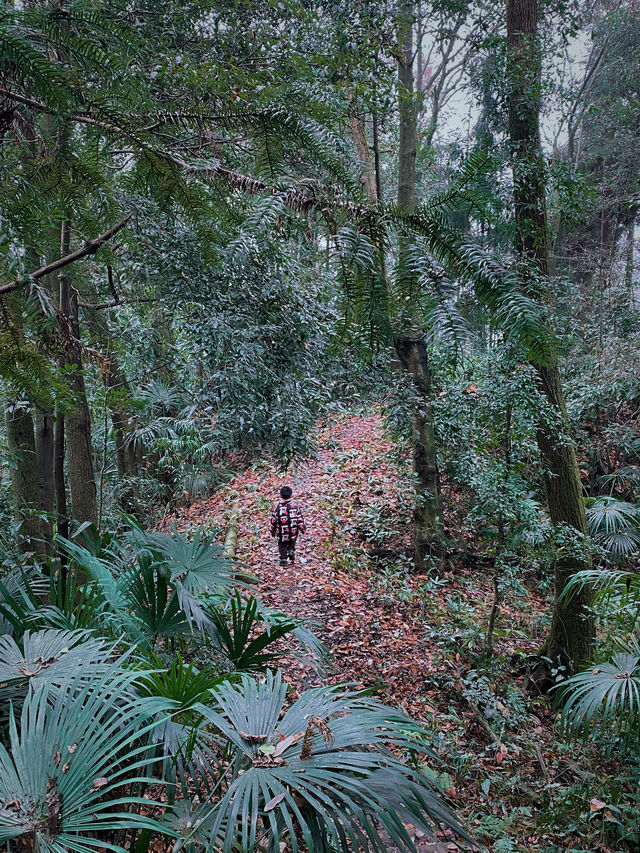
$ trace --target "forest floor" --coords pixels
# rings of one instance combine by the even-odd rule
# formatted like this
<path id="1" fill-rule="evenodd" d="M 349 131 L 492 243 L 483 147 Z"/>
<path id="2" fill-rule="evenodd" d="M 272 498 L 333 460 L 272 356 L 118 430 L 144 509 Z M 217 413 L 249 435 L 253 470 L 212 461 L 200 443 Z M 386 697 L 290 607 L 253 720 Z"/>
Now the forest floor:
<path id="1" fill-rule="evenodd" d="M 283 671 L 294 692 L 321 683 L 350 682 L 379 689 L 383 701 L 400 705 L 425 724 L 429 746 L 441 759 L 441 766 L 426 769 L 464 817 L 471 831 L 495 853 L 518 851 L 601 851 L 619 849 L 606 844 L 610 813 L 599 796 L 602 772 L 596 776 L 589 747 L 567 747 L 559 741 L 554 710 L 545 699 L 527 696 L 518 664 L 538 647 L 544 634 L 549 603 L 535 578 L 518 579 L 499 607 L 493 655 L 487 656 L 483 643 L 494 592 L 490 563 L 476 552 L 476 538 L 459 517 L 452 557 L 437 580 L 408 570 L 411 511 L 410 464 L 385 432 L 381 417 L 376 413 L 334 420 L 319 432 L 317 458 L 285 475 L 263 461 L 253 465 L 211 496 L 181 509 L 169 520 L 182 531 L 202 525 L 224 534 L 234 502 L 240 502 L 237 562 L 259 578 L 259 597 L 268 606 L 314 622 L 314 630 L 331 651 L 332 667 L 321 674 L 293 653 L 284 658 Z M 299 537 L 295 565 L 280 569 L 275 542 L 268 532 L 270 511 L 284 482 L 291 484 L 305 515 L 307 534 Z M 447 495 L 448 506 L 455 505 L 456 495 Z M 425 844 L 423 850 L 446 850 Z"/>

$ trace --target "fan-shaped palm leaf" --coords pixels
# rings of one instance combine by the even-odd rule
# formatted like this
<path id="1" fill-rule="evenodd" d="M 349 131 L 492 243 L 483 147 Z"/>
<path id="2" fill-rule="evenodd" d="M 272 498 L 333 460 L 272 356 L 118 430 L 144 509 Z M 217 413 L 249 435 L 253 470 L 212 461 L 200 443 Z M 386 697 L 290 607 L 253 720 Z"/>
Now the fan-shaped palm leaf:
<path id="1" fill-rule="evenodd" d="M 602 730 L 615 723 L 628 733 L 637 730 L 640 713 L 640 657 L 626 653 L 616 653 L 610 662 L 602 663 L 572 677 L 558 686 L 563 692 L 562 726 L 568 737 L 578 737 L 581 733 L 585 739 L 592 730 L 598 728 Z"/>
<path id="2" fill-rule="evenodd" d="M 246 677 L 240 686 L 223 685 L 215 694 L 219 710 L 204 710 L 209 722 L 225 735 L 233 746 L 233 778 L 223 798 L 212 810 L 209 847 L 231 852 L 236 844 L 249 853 L 259 845 L 275 851 L 284 836 L 295 852 L 299 850 L 298 832 L 309 850 L 326 850 L 329 840 L 340 849 L 385 850 L 389 847 L 378 831 L 379 823 L 401 851 L 415 849 L 402 821 L 410 815 L 413 824 L 432 831 L 435 826 L 447 826 L 468 840 L 458 821 L 427 780 L 403 765 L 387 747 L 407 748 L 414 745 L 409 734 L 418 728 L 409 718 L 364 695 L 338 687 L 308 691 L 283 714 L 286 690 L 279 675 L 268 674 L 263 684 Z"/>
<path id="3" fill-rule="evenodd" d="M 28 629 L 24 634 L 19 645 L 10 635 L 0 636 L 0 681 L 9 686 L 29 684 L 33 690 L 41 686 L 60 685 L 73 676 L 80 675 L 86 678 L 93 678 L 101 675 L 109 669 L 108 658 L 113 647 L 104 640 L 94 638 L 89 632 L 49 629 L 31 633 Z"/>
<path id="4" fill-rule="evenodd" d="M 601 535 L 613 533 L 626 528 L 633 524 L 638 525 L 640 521 L 640 509 L 634 504 L 618 500 L 609 496 L 602 496 L 585 509 L 590 530 L 593 535 Z"/>
<path id="5" fill-rule="evenodd" d="M 151 781 L 145 771 L 151 758 L 143 737 L 155 723 L 148 722 L 159 704 L 132 695 L 130 688 L 134 675 L 120 673 L 117 664 L 108 673 L 87 683 L 76 677 L 67 681 L 52 702 L 41 688 L 27 696 L 18 720 L 11 710 L 8 746 L 0 745 L 0 841 L 29 835 L 33 840 L 34 850 L 43 853 L 63 853 L 68 850 L 87 853 L 99 846 L 121 851 L 108 833 L 114 829 L 158 828 L 155 822 L 136 813 L 137 802 L 150 803 L 128 794 L 131 783 Z"/>
<path id="6" fill-rule="evenodd" d="M 205 532 L 203 528 L 199 528 L 190 540 L 175 531 L 171 534 L 134 532 L 132 539 L 137 546 L 150 548 L 159 561 L 163 562 L 173 583 L 192 593 L 224 594 L 235 585 L 234 571 L 229 561 L 224 555 L 223 547 Z"/>
<path id="7" fill-rule="evenodd" d="M 640 509 L 634 504 L 618 500 L 609 496 L 604 496 L 599 498 L 586 508 L 587 521 L 594 541 L 615 558 L 622 560 L 637 552 L 640 547 Z"/>

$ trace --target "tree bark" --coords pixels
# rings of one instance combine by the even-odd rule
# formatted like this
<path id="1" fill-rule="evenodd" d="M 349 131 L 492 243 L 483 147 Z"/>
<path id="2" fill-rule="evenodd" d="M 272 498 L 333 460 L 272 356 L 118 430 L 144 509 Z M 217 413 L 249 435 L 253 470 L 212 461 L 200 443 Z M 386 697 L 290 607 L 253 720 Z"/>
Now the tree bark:
<path id="1" fill-rule="evenodd" d="M 76 299 L 71 297 L 70 283 L 65 273 L 60 273 L 60 310 L 69 323 L 72 334 L 66 344 L 65 361 L 70 371 L 69 382 L 74 398 L 73 407 L 65 414 L 65 443 L 73 519 L 81 523 L 88 522 L 98 525 L 97 493 L 93 465 L 91 421 L 89 407 L 87 401 L 81 351 L 77 342 L 79 338 L 79 331 Z M 69 233 L 69 224 L 66 220 L 62 226 L 62 253 L 68 254 L 70 238 Z"/>
<path id="2" fill-rule="evenodd" d="M 46 540 L 47 551 L 50 551 L 53 540 L 54 487 L 54 417 L 51 411 L 38 412 L 36 424 L 36 452 L 38 467 L 39 508 L 47 515 L 42 521 L 43 532 Z"/>
<path id="3" fill-rule="evenodd" d="M 433 559 L 439 561 L 442 547 L 442 527 L 439 480 L 433 410 L 431 400 L 431 376 L 427 350 L 420 334 L 416 332 L 413 336 L 409 333 L 395 340 L 395 350 L 402 367 L 410 376 L 420 399 L 411 416 L 412 442 L 412 464 L 415 491 L 413 514 L 412 546 L 415 568 L 421 572 L 433 567 Z"/>
<path id="4" fill-rule="evenodd" d="M 401 8 L 398 20 L 398 43 L 399 57 L 398 61 L 399 119 L 398 193 L 397 198 L 398 206 L 409 212 L 413 211 L 415 202 L 417 130 L 417 112 L 415 99 L 413 73 L 413 41 L 414 3 L 410 0 L 405 0 Z"/>
<path id="5" fill-rule="evenodd" d="M 559 662 L 573 671 L 589 663 L 594 639 L 594 623 L 587 610 L 592 598 L 588 588 L 568 602 L 559 598 L 569 578 L 578 571 L 590 568 L 591 562 L 585 547 L 587 528 L 581 484 L 574 446 L 566 437 L 568 421 L 557 357 L 553 356 L 545 365 L 535 364 L 541 390 L 549 404 L 549 413 L 537 430 L 538 445 L 547 469 L 545 482 L 550 519 L 560 536 L 564 529 L 574 541 L 558 545 L 555 561 L 555 598 L 550 631 L 542 652 L 555 662 Z M 524 280 L 534 280 L 526 289 L 539 300 L 548 299 L 549 260 L 545 186 L 545 164 L 540 142 L 539 121 L 541 65 L 537 35 L 538 15 L 538 0 L 506 0 L 508 60 L 508 113 L 513 162 L 516 245 Z"/>
<path id="6" fill-rule="evenodd" d="M 60 405 L 56 409 L 54 436 L 54 475 L 55 505 L 57 521 L 57 532 L 59 536 L 66 539 L 69 535 L 69 524 L 65 474 L 65 417 Z"/>
<path id="7" fill-rule="evenodd" d="M 625 285 L 629 307 L 633 307 L 635 302 L 633 281 L 634 279 L 634 264 L 635 242 L 635 218 L 629 225 L 627 231 L 625 249 Z"/>
<path id="8" fill-rule="evenodd" d="M 432 567 L 427 557 L 438 556 L 442 545 L 442 520 L 434 418 L 431 397 L 431 373 L 427 349 L 422 338 L 418 318 L 406 318 L 402 332 L 394 343 L 397 356 L 403 368 L 411 378 L 418 400 L 411 417 L 412 435 L 412 460 L 415 488 L 412 541 L 415 569 L 422 572 Z M 403 4 L 398 22 L 399 58 L 398 64 L 399 114 L 398 207 L 410 213 L 415 207 L 417 131 L 417 107 L 415 99 L 413 73 L 413 45 L 414 3 L 410 1 Z M 406 243 L 400 239 L 398 265 L 403 263 L 402 255 L 406 250 Z"/>
<path id="9" fill-rule="evenodd" d="M 12 460 L 11 471 L 11 479 L 16 521 L 20 524 L 18 543 L 21 551 L 45 555 L 47 550 L 42 521 L 37 514 L 40 508 L 40 501 L 38 473 L 38 460 L 36 452 L 33 417 L 29 405 L 20 400 L 8 404 L 6 411 L 6 426 L 9 455 Z"/>
<path id="10" fill-rule="evenodd" d="M 38 411 L 36 419 L 36 449 L 38 464 L 38 484 L 40 500 L 40 508 L 44 514 L 42 525 L 47 544 L 47 552 L 52 553 L 53 543 L 53 524 L 55 508 L 54 458 L 55 454 L 54 443 L 55 420 L 53 408 L 44 411 Z M 45 287 L 47 294 L 51 297 L 52 283 L 51 279 L 45 279 Z"/>
<path id="11" fill-rule="evenodd" d="M 364 123 L 362 117 L 352 110 L 349 117 L 351 133 L 362 170 L 361 180 L 367 196 L 370 200 L 377 201 L 378 195 L 378 191 L 376 181 L 376 176 L 369 146 L 366 137 Z"/>

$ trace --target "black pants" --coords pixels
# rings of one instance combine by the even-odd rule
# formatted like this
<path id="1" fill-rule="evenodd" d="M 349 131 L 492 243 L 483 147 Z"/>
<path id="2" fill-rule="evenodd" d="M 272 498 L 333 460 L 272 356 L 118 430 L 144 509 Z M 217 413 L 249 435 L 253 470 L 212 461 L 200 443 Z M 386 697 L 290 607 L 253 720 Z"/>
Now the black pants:
<path id="1" fill-rule="evenodd" d="M 278 540 L 278 549 L 281 563 L 285 563 L 288 557 L 293 562 L 295 554 L 296 537 L 287 541 Z"/>

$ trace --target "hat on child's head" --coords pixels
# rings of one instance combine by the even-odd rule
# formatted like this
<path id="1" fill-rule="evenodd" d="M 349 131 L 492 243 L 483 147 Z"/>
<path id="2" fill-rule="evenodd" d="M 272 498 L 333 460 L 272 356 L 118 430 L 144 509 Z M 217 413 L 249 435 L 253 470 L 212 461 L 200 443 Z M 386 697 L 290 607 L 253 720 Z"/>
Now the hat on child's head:
<path id="1" fill-rule="evenodd" d="M 292 495 L 292 490 L 290 486 L 283 486 L 280 490 L 280 494 L 282 498 L 286 500 L 290 498 Z"/>

